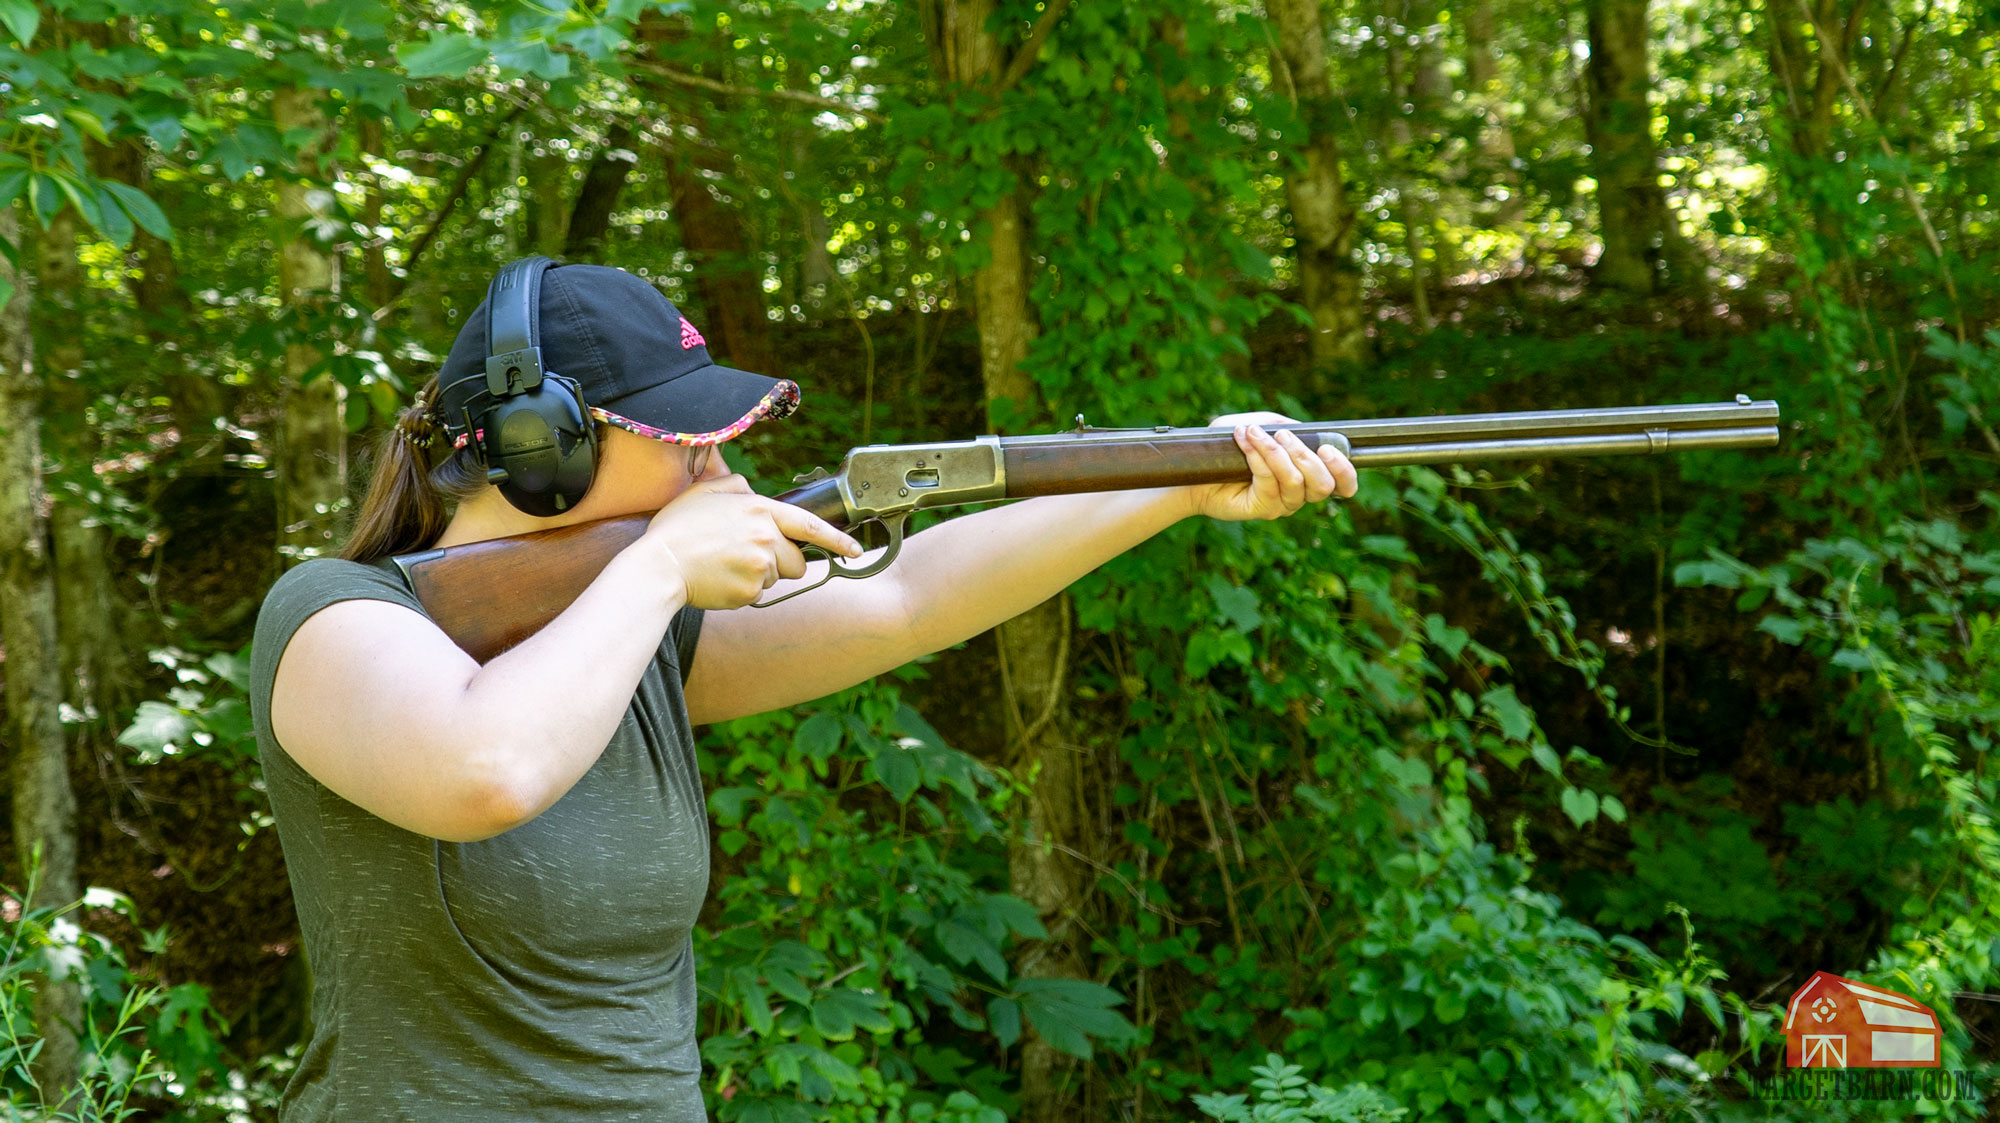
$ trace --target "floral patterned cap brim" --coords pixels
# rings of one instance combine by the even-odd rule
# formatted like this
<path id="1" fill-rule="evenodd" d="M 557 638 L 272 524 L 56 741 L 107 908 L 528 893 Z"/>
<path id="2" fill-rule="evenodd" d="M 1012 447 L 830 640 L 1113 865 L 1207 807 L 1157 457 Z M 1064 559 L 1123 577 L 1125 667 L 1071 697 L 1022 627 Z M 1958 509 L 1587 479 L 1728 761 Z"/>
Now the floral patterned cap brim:
<path id="1" fill-rule="evenodd" d="M 779 380 L 762 399 L 741 417 L 726 427 L 705 433 L 682 433 L 660 429 L 610 412 L 594 405 L 588 410 L 593 417 L 638 435 L 678 445 L 695 446 L 720 444 L 741 434 L 759 419 L 782 419 L 797 409 L 801 396 L 800 386 L 789 380 Z"/>

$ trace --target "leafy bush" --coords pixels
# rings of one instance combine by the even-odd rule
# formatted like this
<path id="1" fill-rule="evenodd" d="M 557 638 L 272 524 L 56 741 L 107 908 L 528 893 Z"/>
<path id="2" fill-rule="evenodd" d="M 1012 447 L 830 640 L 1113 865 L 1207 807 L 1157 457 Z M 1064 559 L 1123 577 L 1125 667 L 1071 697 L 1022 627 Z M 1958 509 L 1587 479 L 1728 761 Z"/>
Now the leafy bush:
<path id="1" fill-rule="evenodd" d="M 0 1098 L 15 1118 L 32 1109 L 38 1117 L 82 1123 L 114 1123 L 139 1113 L 133 1097 L 179 1096 L 220 1068 L 217 1034 L 225 1030 L 208 1006 L 206 989 L 196 983 L 169 987 L 135 978 L 115 943 L 78 925 L 84 909 L 103 909 L 131 917 L 131 901 L 120 893 L 93 887 L 78 901 L 22 908 L 23 901 L 35 901 L 37 878 L 31 869 L 25 893 L 0 889 Z M 76 986 L 82 998 L 82 1018 L 78 1027 L 79 1079 L 54 1102 L 45 1097 L 30 1068 L 48 1043 L 35 1018 L 36 994 L 58 983 Z M 155 948 L 164 940 L 164 930 L 146 937 Z"/>
<path id="2" fill-rule="evenodd" d="M 1362 1084 L 1350 1084 L 1336 1092 L 1307 1081 L 1300 1066 L 1287 1064 L 1278 1054 L 1268 1054 L 1263 1064 L 1253 1068 L 1251 1087 L 1256 1094 L 1254 1102 L 1245 1094 L 1200 1094 L 1193 1097 L 1196 1106 L 1210 1118 L 1229 1123 L 1301 1123 L 1308 1120 L 1326 1120 L 1335 1123 L 1391 1123 L 1407 1113 L 1381 1092 Z"/>

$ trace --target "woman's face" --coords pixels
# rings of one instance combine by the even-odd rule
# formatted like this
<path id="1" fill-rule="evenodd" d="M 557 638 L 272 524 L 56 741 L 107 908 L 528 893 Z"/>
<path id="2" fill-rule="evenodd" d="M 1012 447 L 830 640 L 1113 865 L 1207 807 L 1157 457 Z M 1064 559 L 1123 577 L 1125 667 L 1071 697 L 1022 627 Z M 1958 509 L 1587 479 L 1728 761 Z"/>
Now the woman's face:
<path id="1" fill-rule="evenodd" d="M 593 484 L 576 511 L 582 516 L 588 507 L 592 518 L 657 511 L 697 482 L 721 477 L 730 473 L 719 445 L 709 449 L 698 477 L 689 474 L 689 448 L 644 437 L 607 424 L 601 430 L 598 468 Z"/>

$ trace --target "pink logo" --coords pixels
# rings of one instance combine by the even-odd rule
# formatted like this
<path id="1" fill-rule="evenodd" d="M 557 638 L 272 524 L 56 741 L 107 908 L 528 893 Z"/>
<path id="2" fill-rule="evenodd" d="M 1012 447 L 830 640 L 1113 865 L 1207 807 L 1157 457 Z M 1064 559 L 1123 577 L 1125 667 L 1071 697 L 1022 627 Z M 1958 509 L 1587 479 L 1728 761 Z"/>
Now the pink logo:
<path id="1" fill-rule="evenodd" d="M 681 324 L 681 340 L 683 349 L 690 349 L 696 346 L 705 345 L 705 339 L 693 325 L 683 318 Z"/>

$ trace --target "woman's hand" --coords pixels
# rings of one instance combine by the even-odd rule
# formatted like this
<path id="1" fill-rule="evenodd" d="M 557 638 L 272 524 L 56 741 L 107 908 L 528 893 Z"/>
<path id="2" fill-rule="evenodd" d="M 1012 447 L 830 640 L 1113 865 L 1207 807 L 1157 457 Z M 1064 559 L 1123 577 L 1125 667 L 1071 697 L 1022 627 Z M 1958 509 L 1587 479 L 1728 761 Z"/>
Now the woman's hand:
<path id="1" fill-rule="evenodd" d="M 1249 481 L 1191 486 L 1188 490 L 1193 512 L 1228 521 L 1281 518 L 1336 494 L 1343 499 L 1354 495 L 1358 486 L 1356 470 L 1347 457 L 1331 446 L 1322 446 L 1316 454 L 1288 430 L 1268 431 L 1266 425 L 1295 423 L 1294 419 L 1267 411 L 1223 416 L 1210 421 L 1211 426 L 1233 425 L 1237 445 L 1244 451 L 1252 476 Z"/>
<path id="2" fill-rule="evenodd" d="M 685 586 L 685 603 L 705 609 L 731 609 L 750 604 L 779 579 L 803 577 L 806 565 L 798 543 L 811 543 L 852 559 L 863 552 L 856 540 L 801 507 L 756 495 L 743 476 L 734 473 L 701 479 L 661 509 L 650 522 L 642 541 L 658 545 Z"/>

